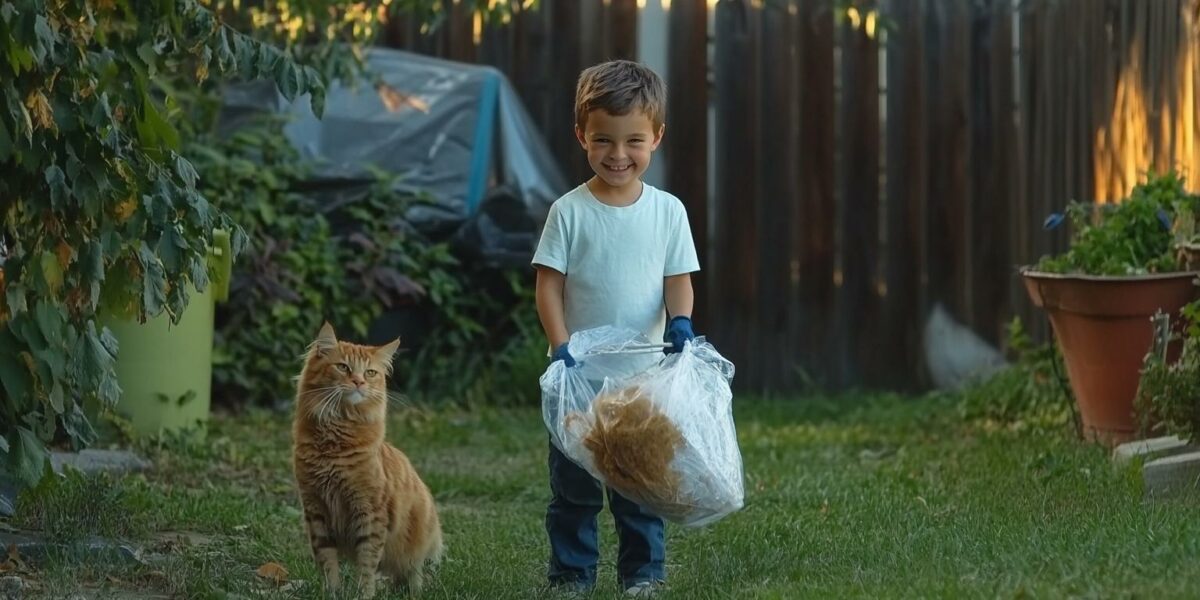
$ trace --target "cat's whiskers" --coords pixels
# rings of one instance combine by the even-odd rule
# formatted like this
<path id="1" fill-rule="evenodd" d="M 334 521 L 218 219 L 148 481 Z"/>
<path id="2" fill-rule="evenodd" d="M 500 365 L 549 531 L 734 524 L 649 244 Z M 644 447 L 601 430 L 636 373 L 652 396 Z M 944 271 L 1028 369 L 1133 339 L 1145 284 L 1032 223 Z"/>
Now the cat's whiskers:
<path id="1" fill-rule="evenodd" d="M 338 404 L 343 391 L 342 386 L 338 385 L 307 389 L 304 394 L 312 394 L 321 393 L 321 396 L 314 401 L 310 406 L 308 411 L 311 416 L 318 421 L 323 422 L 327 421 L 332 415 Z"/>
<path id="2" fill-rule="evenodd" d="M 401 393 L 393 390 L 388 389 L 381 393 L 385 396 L 384 400 L 390 405 L 396 407 L 405 407 L 410 405 L 410 401 L 407 395 Z"/>

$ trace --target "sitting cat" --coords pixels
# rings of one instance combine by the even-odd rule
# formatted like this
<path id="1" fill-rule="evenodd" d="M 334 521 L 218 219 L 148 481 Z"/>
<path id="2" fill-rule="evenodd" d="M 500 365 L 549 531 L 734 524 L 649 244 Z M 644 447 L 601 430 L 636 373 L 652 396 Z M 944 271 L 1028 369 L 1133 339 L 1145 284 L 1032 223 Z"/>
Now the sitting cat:
<path id="1" fill-rule="evenodd" d="M 332 327 L 326 323 L 309 349 L 298 382 L 298 394 L 293 426 L 293 466 L 313 555 L 323 573 L 327 590 L 335 594 L 340 586 L 339 557 L 356 562 L 361 596 L 369 599 L 375 593 L 377 572 L 391 577 L 396 584 L 407 584 L 413 593 L 420 590 L 426 565 L 437 564 L 443 552 L 442 531 L 433 498 L 405 455 L 385 441 L 387 395 L 386 380 L 399 339 L 379 348 L 338 341 Z"/>

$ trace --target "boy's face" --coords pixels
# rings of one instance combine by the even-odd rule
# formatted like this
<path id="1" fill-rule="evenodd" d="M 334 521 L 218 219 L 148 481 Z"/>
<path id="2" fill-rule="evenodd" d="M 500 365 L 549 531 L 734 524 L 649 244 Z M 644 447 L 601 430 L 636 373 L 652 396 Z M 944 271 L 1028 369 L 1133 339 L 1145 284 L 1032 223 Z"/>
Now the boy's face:
<path id="1" fill-rule="evenodd" d="M 615 116 L 598 109 L 589 113 L 584 129 L 576 126 L 576 135 L 586 153 L 591 168 L 606 184 L 614 188 L 621 188 L 638 181 L 649 165 L 652 152 L 657 148 L 662 138 L 663 130 L 662 125 L 656 130 L 650 118 L 638 109 L 622 116 Z"/>

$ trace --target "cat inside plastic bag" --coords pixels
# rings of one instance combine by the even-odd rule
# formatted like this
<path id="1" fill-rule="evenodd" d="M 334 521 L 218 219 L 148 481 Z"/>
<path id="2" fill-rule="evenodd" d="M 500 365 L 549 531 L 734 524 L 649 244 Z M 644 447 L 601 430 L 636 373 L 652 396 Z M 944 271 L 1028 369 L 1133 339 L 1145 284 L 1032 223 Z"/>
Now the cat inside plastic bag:
<path id="1" fill-rule="evenodd" d="M 712 523 L 743 507 L 743 470 L 731 409 L 734 365 L 723 357 L 702 337 L 686 343 L 682 352 L 665 356 L 639 332 L 613 327 L 601 327 L 572 334 L 568 349 L 578 364 L 568 369 L 561 360 L 551 364 L 541 378 L 543 418 L 553 442 L 566 456 L 620 494 L 668 520 L 690 526 L 700 526 Z M 638 356 L 645 367 L 631 374 L 629 356 Z"/>

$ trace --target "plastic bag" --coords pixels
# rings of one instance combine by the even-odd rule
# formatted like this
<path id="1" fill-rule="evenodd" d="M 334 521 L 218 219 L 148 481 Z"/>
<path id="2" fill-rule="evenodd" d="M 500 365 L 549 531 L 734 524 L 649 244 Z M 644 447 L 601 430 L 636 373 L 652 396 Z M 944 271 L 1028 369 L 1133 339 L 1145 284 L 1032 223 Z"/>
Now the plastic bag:
<path id="1" fill-rule="evenodd" d="M 569 341 L 569 351 L 579 364 L 569 369 L 560 361 L 551 364 L 541 378 L 543 417 L 554 446 L 592 475 L 627 498 L 670 521 L 695 527 L 712 523 L 743 507 L 743 472 L 731 408 L 734 366 L 701 337 L 687 343 L 682 352 L 663 357 L 660 350 L 645 356 L 629 350 L 649 343 L 643 335 L 633 331 L 608 326 L 576 333 Z M 630 356 L 649 358 L 649 366 L 631 375 L 628 370 Z"/>

